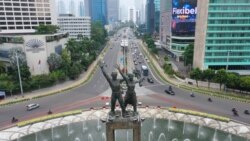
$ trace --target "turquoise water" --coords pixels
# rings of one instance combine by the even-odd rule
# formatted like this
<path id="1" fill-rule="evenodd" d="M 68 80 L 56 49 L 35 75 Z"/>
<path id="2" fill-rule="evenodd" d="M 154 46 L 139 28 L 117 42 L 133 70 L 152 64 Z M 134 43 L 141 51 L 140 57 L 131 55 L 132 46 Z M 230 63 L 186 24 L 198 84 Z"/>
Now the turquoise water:
<path id="1" fill-rule="evenodd" d="M 142 141 L 248 141 L 247 139 L 218 130 L 193 124 L 180 122 L 181 121 L 177 121 L 162 119 L 146 119 L 142 124 L 142 131 L 141 137 Z M 60 126 L 52 129 L 48 129 L 40 132 L 28 135 L 17 140 L 18 141 L 106 141 L 106 130 L 105 123 L 97 122 L 95 119 L 90 121 L 74 123 L 67 125 Z M 117 130 L 115 133 L 115 137 L 116 141 L 132 141 L 133 134 L 132 130 Z"/>

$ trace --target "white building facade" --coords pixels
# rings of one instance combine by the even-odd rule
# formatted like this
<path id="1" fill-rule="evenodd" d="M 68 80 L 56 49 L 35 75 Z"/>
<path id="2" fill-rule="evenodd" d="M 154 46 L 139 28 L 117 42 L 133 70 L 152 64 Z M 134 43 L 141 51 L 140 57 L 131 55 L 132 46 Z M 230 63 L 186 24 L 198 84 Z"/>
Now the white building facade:
<path id="1" fill-rule="evenodd" d="M 38 35 L 34 34 L 22 35 L 8 35 L 0 36 L 0 61 L 4 61 L 7 65 L 9 61 L 9 53 L 10 49 L 17 48 L 21 48 L 22 50 L 26 55 L 27 64 L 29 68 L 32 75 L 49 74 L 49 67 L 47 62 L 47 58 L 49 57 L 51 53 L 56 53 L 60 55 L 66 44 L 68 40 L 68 33 L 57 33 L 59 34 Z"/>
<path id="2" fill-rule="evenodd" d="M 13 0 L 1 0 L 0 3 L 0 34 L 25 33 L 31 33 L 35 32 L 35 28 L 41 24 L 46 24 L 50 25 L 52 24 L 56 25 L 57 23 L 56 17 L 57 15 L 57 11 L 55 7 L 55 0 L 19 0 L 21 1 Z"/>
<path id="3" fill-rule="evenodd" d="M 85 37 L 90 38 L 91 36 L 91 18 L 89 17 L 77 17 L 65 15 L 61 15 L 63 16 L 58 17 L 58 26 L 60 27 L 60 31 L 69 33 L 69 38 L 73 38 L 76 39 L 80 36 L 78 35 L 82 35 L 82 37 Z"/>

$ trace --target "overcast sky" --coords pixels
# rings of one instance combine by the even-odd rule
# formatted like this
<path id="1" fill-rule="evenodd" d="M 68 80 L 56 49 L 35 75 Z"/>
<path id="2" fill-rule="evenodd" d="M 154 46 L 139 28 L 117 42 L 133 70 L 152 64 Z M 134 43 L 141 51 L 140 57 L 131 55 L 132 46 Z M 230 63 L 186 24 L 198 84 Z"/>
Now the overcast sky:
<path id="1" fill-rule="evenodd" d="M 121 20 L 127 20 L 128 18 L 128 9 L 131 8 L 135 8 L 137 10 L 141 10 L 143 2 L 145 5 L 145 1 L 147 0 L 120 0 L 121 16 Z"/>
<path id="2" fill-rule="evenodd" d="M 120 0 L 121 16 L 121 20 L 127 20 L 128 18 L 128 9 L 130 8 L 134 8 L 138 10 L 138 9 L 141 10 L 143 1 L 144 1 L 144 4 L 146 0 Z M 79 1 L 85 1 L 83 0 L 73 0 L 75 4 L 75 10 L 78 11 L 78 7 L 77 4 L 79 4 Z M 71 0 L 63 0 L 65 4 L 65 9 L 66 7 L 67 12 L 70 12 L 68 11 L 69 1 Z M 58 1 L 60 0 L 55 0 Z"/>

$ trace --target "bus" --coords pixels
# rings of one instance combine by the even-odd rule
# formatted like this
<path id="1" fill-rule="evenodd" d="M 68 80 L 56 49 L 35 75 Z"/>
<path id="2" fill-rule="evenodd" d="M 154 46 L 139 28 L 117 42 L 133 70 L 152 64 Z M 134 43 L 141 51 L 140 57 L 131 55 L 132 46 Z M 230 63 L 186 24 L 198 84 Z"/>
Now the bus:
<path id="1" fill-rule="evenodd" d="M 141 71 L 143 75 L 144 76 L 148 76 L 148 67 L 144 65 L 141 66 Z"/>

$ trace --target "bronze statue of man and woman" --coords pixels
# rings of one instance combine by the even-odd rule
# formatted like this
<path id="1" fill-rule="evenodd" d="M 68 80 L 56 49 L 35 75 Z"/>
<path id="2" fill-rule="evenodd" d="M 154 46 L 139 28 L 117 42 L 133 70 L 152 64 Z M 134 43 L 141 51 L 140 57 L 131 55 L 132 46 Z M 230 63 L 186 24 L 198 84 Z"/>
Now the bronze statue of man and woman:
<path id="1" fill-rule="evenodd" d="M 115 112 L 115 104 L 118 99 L 120 106 L 122 110 L 122 115 L 125 116 L 127 112 L 126 113 L 126 108 L 128 104 L 131 104 L 133 107 L 134 112 L 136 115 L 137 111 L 137 100 L 135 91 L 135 87 L 136 83 L 140 83 L 140 81 L 136 81 L 132 78 L 134 78 L 134 75 L 133 74 L 129 74 L 126 76 L 121 70 L 119 65 L 116 65 L 115 67 L 119 72 L 121 75 L 123 79 L 117 79 L 117 72 L 113 72 L 111 73 L 111 77 L 109 76 L 104 68 L 105 65 L 104 62 L 100 62 L 99 65 L 101 69 L 104 76 L 108 82 L 110 86 L 112 91 L 111 98 L 111 112 L 109 113 L 114 114 Z M 121 83 L 125 81 L 126 82 L 127 88 L 126 94 L 124 100 L 124 102 L 122 96 Z"/>

